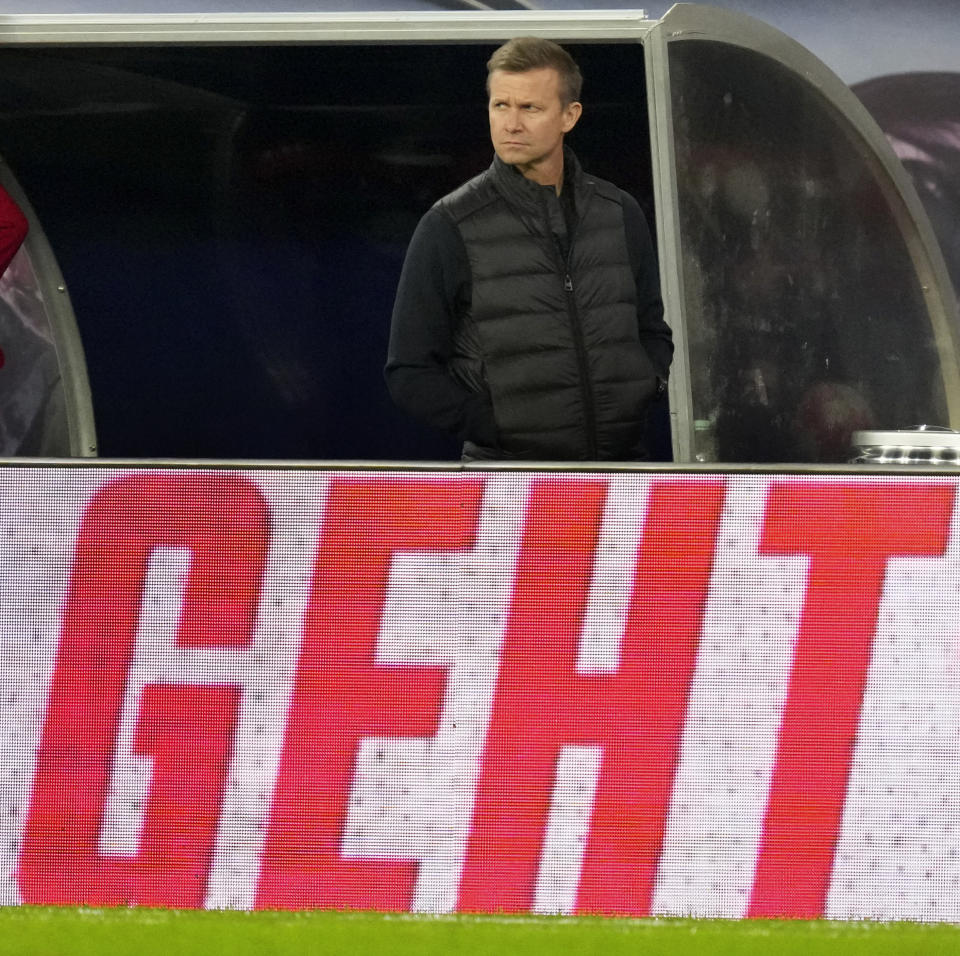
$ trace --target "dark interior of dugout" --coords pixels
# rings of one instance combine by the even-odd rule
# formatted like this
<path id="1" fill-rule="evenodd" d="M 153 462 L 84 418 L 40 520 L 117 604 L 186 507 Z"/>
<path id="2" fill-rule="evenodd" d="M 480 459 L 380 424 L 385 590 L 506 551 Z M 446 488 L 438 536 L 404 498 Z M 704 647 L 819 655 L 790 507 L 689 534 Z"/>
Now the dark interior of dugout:
<path id="1" fill-rule="evenodd" d="M 5 50 L 0 57 L 0 151 L 32 202 L 68 285 L 86 357 L 101 456 L 356 460 L 441 460 L 459 457 L 457 443 L 411 421 L 391 404 L 382 375 L 393 295 L 407 243 L 419 217 L 435 199 L 487 166 L 491 157 L 485 105 L 485 62 L 495 44 L 107 47 Z M 634 193 L 654 225 L 643 47 L 636 42 L 569 45 L 584 74 L 584 117 L 569 139 L 586 168 Z M 670 459 L 665 409 L 651 427 L 654 457 Z"/>

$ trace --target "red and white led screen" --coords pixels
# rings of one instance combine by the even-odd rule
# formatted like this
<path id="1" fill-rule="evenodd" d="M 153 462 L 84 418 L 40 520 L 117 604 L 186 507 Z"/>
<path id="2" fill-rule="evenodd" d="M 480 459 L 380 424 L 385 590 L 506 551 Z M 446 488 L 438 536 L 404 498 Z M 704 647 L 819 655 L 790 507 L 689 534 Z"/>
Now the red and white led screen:
<path id="1" fill-rule="evenodd" d="M 957 531 L 957 479 L 935 476 L 315 470 L 227 470 L 25 466 L 0 469 L 0 829 L 0 902 L 236 908 L 374 908 L 387 910 L 960 920 L 960 542 Z"/>

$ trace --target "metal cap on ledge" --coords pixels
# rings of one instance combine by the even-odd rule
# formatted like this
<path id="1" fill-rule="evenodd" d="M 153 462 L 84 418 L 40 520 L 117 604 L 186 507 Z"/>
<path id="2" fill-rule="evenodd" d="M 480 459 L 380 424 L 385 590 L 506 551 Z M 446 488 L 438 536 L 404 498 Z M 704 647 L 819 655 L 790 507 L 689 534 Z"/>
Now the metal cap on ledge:
<path id="1" fill-rule="evenodd" d="M 915 428 L 883 431 L 855 431 L 852 436 L 853 456 L 850 463 L 863 464 L 947 465 L 960 467 L 960 432 L 944 427 L 923 425 Z"/>

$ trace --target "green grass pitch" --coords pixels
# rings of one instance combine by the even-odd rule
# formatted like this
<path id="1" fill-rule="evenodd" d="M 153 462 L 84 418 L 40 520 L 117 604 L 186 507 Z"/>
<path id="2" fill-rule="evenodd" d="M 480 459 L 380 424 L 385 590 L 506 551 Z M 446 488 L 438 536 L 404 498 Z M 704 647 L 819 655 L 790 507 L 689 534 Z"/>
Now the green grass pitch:
<path id="1" fill-rule="evenodd" d="M 0 907 L 0 954 L 22 956 L 82 956 L 106 954 L 110 956 L 275 956 L 376 953 L 390 956 L 456 954 L 460 956 L 553 956 L 557 953 L 646 956 L 701 954 L 712 956 L 764 954 L 768 956 L 840 956 L 935 956 L 960 953 L 960 926 L 940 924 L 813 921 L 747 921 L 659 919 L 633 920 L 554 917 L 517 917 L 427 916 L 326 912 L 218 912 L 123 909 Z"/>

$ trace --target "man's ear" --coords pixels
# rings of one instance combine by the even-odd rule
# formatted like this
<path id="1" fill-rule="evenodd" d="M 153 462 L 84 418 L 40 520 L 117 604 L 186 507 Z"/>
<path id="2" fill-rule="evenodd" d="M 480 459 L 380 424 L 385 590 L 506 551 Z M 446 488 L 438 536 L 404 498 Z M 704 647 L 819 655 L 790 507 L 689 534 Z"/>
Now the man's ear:
<path id="1" fill-rule="evenodd" d="M 582 103 L 574 101 L 567 105 L 564 110 L 562 130 L 565 134 L 571 131 L 579 119 L 582 113 Z"/>

